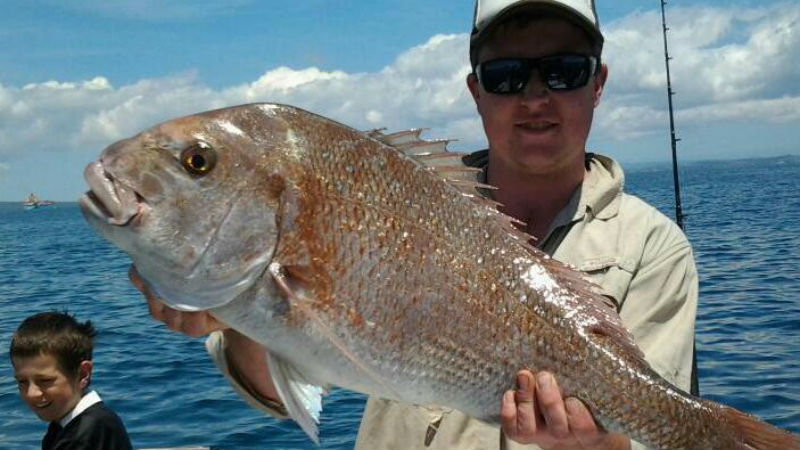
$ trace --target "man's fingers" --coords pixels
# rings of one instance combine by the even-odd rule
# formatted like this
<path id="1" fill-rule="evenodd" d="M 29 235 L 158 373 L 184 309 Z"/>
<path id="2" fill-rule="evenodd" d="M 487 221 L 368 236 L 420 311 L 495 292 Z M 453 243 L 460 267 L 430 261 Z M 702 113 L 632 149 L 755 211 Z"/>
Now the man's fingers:
<path id="1" fill-rule="evenodd" d="M 146 288 L 144 284 L 139 276 L 137 271 L 134 265 L 131 265 L 129 269 L 129 278 L 131 282 L 138 290 L 143 292 Z"/>
<path id="2" fill-rule="evenodd" d="M 508 434 L 512 434 L 516 432 L 516 405 L 514 399 L 514 390 L 508 390 L 503 395 L 501 407 L 501 423 L 502 427 L 506 432 Z"/>
<path id="3" fill-rule="evenodd" d="M 223 330 L 228 327 L 218 320 L 209 313 L 202 311 L 199 312 L 187 312 L 182 326 L 182 332 L 192 337 L 198 337 L 206 335 L 218 330 Z"/>
<path id="4" fill-rule="evenodd" d="M 503 432 L 511 439 L 522 444 L 535 443 L 543 448 L 608 448 L 607 434 L 597 426 L 588 408 L 577 398 L 571 397 L 564 399 L 557 381 L 551 373 L 543 371 L 534 376 L 529 370 L 518 371 L 516 390 L 506 392 L 502 398 L 501 417 Z M 619 435 L 621 445 L 626 443 L 624 436 Z M 616 443 L 610 448 L 617 448 Z"/>
<path id="5" fill-rule="evenodd" d="M 129 272 L 129 278 L 134 287 L 142 293 L 149 302 L 154 301 L 154 300 L 159 304 L 164 305 L 158 298 L 150 289 L 145 283 L 139 275 L 135 267 L 136 266 L 131 265 Z"/>
<path id="6" fill-rule="evenodd" d="M 208 334 L 213 331 L 212 317 L 204 312 L 188 312 L 190 313 L 183 313 L 188 316 L 183 322 L 181 331 L 185 334 L 192 337 L 200 337 Z"/>
<path id="7" fill-rule="evenodd" d="M 523 443 L 528 443 L 533 442 L 537 429 L 537 420 L 534 402 L 534 396 L 535 382 L 532 375 L 529 371 L 525 370 L 517 373 L 516 390 L 510 390 L 505 393 L 502 400 L 501 413 L 501 421 L 503 429 L 506 435 L 518 442 Z"/>
<path id="8" fill-rule="evenodd" d="M 591 447 L 595 445 L 605 437 L 602 432 L 598 429 L 590 412 L 586 406 L 579 399 L 572 397 L 568 397 L 564 402 L 571 432 L 582 446 Z"/>
<path id="9" fill-rule="evenodd" d="M 569 437 L 570 433 L 569 425 L 563 399 L 559 388 L 554 377 L 549 372 L 538 372 L 536 379 L 536 402 L 546 424 L 548 431 L 557 439 L 565 439 Z"/>
<path id="10" fill-rule="evenodd" d="M 167 317 L 165 313 L 168 308 L 157 296 L 152 293 L 152 292 L 143 281 L 139 275 L 134 265 L 131 265 L 129 271 L 129 278 L 134 287 L 142 293 L 145 297 L 151 317 L 159 321 L 166 322 Z"/>
<path id="11" fill-rule="evenodd" d="M 535 434 L 537 430 L 537 413 L 534 401 L 535 391 L 535 383 L 534 378 L 531 372 L 527 370 L 522 370 L 517 375 L 517 389 L 515 392 L 514 397 L 516 408 L 516 418 L 517 428 L 522 434 L 531 435 Z"/>
<path id="12" fill-rule="evenodd" d="M 214 331 L 225 329 L 227 327 L 205 311 L 195 311 L 189 312 L 179 311 L 171 308 L 161 301 L 159 297 L 155 295 L 141 278 L 136 270 L 135 266 L 132 265 L 129 270 L 129 277 L 132 284 L 145 296 L 150 314 L 154 319 L 165 323 L 170 330 L 177 331 L 188 335 L 192 337 L 200 337 L 208 334 Z"/>
<path id="13" fill-rule="evenodd" d="M 165 307 L 162 312 L 162 320 L 167 326 L 170 330 L 177 331 L 181 331 L 181 327 L 183 320 L 183 316 L 181 312 L 168 307 Z"/>
<path id="14" fill-rule="evenodd" d="M 165 321 L 165 314 L 166 306 L 161 302 L 153 297 L 147 297 L 147 304 L 151 317 L 159 321 Z"/>

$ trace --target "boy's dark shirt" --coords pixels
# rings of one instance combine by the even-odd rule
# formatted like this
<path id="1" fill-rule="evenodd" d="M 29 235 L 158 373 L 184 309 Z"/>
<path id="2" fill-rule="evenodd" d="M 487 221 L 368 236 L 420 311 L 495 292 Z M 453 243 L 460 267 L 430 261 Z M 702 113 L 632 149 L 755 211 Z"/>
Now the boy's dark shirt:
<path id="1" fill-rule="evenodd" d="M 132 445 L 121 419 L 101 402 L 97 402 L 75 417 L 62 429 L 57 422 L 52 422 L 42 442 L 42 450 L 92 450 L 96 449 L 111 450 L 132 450 Z"/>

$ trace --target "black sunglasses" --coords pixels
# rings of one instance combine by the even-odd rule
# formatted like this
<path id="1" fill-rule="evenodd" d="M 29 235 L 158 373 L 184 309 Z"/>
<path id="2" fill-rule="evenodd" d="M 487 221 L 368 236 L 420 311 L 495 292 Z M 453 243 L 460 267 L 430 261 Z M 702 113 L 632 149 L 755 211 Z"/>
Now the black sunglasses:
<path id="1" fill-rule="evenodd" d="M 479 63 L 475 69 L 478 80 L 485 91 L 495 94 L 507 95 L 516 94 L 523 91 L 529 82 L 533 70 L 537 69 L 541 79 L 551 91 L 564 91 L 576 89 L 585 86 L 594 72 L 598 69 L 598 57 L 576 54 L 559 54 L 535 58 L 505 58 L 495 59 Z"/>

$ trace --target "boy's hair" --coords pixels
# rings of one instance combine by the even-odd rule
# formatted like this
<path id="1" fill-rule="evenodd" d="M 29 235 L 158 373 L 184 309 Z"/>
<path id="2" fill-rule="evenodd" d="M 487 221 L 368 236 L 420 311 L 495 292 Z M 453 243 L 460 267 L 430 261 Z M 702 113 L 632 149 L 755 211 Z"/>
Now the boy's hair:
<path id="1" fill-rule="evenodd" d="M 42 312 L 26 318 L 19 326 L 12 337 L 9 353 L 12 363 L 14 358 L 25 358 L 43 355 L 50 355 L 55 358 L 58 366 L 68 378 L 73 380 L 78 376 L 80 363 L 92 359 L 93 343 L 96 332 L 90 321 L 79 323 L 73 316 L 66 312 Z"/>

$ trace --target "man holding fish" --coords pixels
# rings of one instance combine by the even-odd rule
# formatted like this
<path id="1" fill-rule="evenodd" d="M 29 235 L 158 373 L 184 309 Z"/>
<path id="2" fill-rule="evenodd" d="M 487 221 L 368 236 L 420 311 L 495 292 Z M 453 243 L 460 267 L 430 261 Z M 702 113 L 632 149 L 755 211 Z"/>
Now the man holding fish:
<path id="1" fill-rule="evenodd" d="M 471 71 L 466 80 L 483 123 L 490 149 L 464 157 L 464 163 L 481 169 L 477 180 L 498 189 L 483 192 L 501 205 L 501 211 L 522 222 L 521 229 L 535 239 L 534 245 L 553 257 L 586 273 L 621 317 L 651 366 L 665 379 L 681 389 L 689 391 L 698 285 L 691 247 L 682 232 L 670 220 L 640 200 L 623 192 L 623 171 L 613 159 L 585 151 L 595 106 L 599 104 L 609 69 L 601 61 L 603 39 L 592 0 L 547 0 L 533 1 L 477 0 L 470 44 Z M 496 401 L 502 424 L 501 430 L 447 407 L 412 405 L 370 397 L 355 446 L 363 449 L 402 448 L 516 448 L 532 443 L 541 448 L 628 448 L 640 445 L 623 435 L 608 433 L 595 422 L 587 406 L 575 397 L 562 397 L 559 380 L 546 370 L 534 374 L 524 369 L 517 375 L 517 388 Z M 131 269 L 131 280 L 146 295 L 152 316 L 172 329 L 195 337 L 212 333 L 207 344 L 214 360 L 236 389 L 250 404 L 283 418 L 287 414 L 270 379 L 266 351 L 261 345 L 222 324 L 209 313 L 179 311 L 163 304 Z"/>

